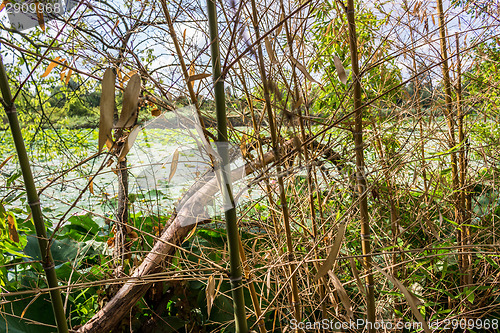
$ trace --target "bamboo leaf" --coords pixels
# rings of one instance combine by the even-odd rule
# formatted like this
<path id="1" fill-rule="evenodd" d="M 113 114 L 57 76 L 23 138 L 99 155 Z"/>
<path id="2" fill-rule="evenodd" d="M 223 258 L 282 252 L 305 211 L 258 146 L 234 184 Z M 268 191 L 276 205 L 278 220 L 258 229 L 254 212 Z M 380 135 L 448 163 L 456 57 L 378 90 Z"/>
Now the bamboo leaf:
<path id="1" fill-rule="evenodd" d="M 264 42 L 265 40 L 265 46 L 269 57 L 272 64 L 273 62 L 273 64 L 277 63 L 277 62 L 273 48 L 271 43 L 268 37 L 265 37 Z"/>
<path id="2" fill-rule="evenodd" d="M 65 81 L 66 85 L 68 85 L 72 74 L 73 72 L 73 70 L 71 69 L 69 69 L 68 73 L 67 73 Z"/>
<path id="3" fill-rule="evenodd" d="M 15 218 L 10 213 L 7 217 L 8 224 L 9 238 L 10 240 L 16 243 L 19 243 L 19 236 L 17 232 L 17 224 Z"/>
<path id="4" fill-rule="evenodd" d="M 328 25 L 325 33 L 324 36 L 328 36 L 330 32 L 332 24 L 333 24 L 334 20 L 332 19 Z"/>
<path id="5" fill-rule="evenodd" d="M 213 76 L 212 75 L 208 73 L 201 73 L 203 74 L 198 74 L 190 75 L 188 78 L 188 82 L 194 82 L 194 81 L 203 79 L 209 77 Z"/>
<path id="6" fill-rule="evenodd" d="M 282 30 L 284 23 L 280 25 L 276 30 L 276 36 L 278 36 Z M 282 22 L 285 18 L 285 17 L 284 13 L 281 13 L 280 18 L 280 22 Z"/>
<path id="7" fill-rule="evenodd" d="M 119 120 L 116 125 L 116 128 L 125 128 L 132 127 L 136 123 L 139 98 L 140 93 L 141 89 L 141 79 L 139 75 L 135 73 L 129 81 L 125 89 L 123 97 L 123 104 L 122 109 Z"/>
<path id="8" fill-rule="evenodd" d="M 194 225 L 194 226 L 187 236 L 186 235 L 185 242 L 189 241 L 196 232 L 197 230 L 197 224 Z"/>
<path id="9" fill-rule="evenodd" d="M 351 269 L 356 280 L 356 282 L 360 291 L 362 294 L 366 294 L 364 286 L 361 281 L 361 280 L 359 276 L 359 272 L 357 268 L 353 258 L 349 258 L 349 261 Z"/>
<path id="10" fill-rule="evenodd" d="M 137 73 L 137 70 L 134 70 L 130 71 L 127 75 L 126 73 L 126 77 L 125 80 L 129 80 L 131 77 Z"/>
<path id="11" fill-rule="evenodd" d="M 290 58 L 292 62 L 304 75 L 309 81 L 320 84 L 310 75 L 305 66 L 298 61 L 298 60 L 291 56 L 290 57 Z"/>
<path id="12" fill-rule="evenodd" d="M 431 333 L 426 321 L 424 319 L 418 309 L 417 305 L 419 302 L 417 298 L 409 292 L 405 286 L 398 280 L 387 273 L 376 265 L 373 265 L 374 268 L 383 275 L 395 285 L 404 295 L 414 315 L 417 319 L 422 325 L 422 327 L 426 333 Z"/>
<path id="13" fill-rule="evenodd" d="M 297 101 L 294 103 L 293 108 L 295 110 L 299 108 L 303 103 L 304 102 L 303 99 L 302 95 L 300 95 Z"/>
<path id="14" fill-rule="evenodd" d="M 269 297 L 269 294 L 271 290 L 271 270 L 270 270 L 267 272 L 266 281 L 267 297 Z"/>
<path id="15" fill-rule="evenodd" d="M 293 145 L 297 152 L 302 153 L 302 143 L 299 137 L 298 136 L 294 136 L 292 140 Z"/>
<path id="16" fill-rule="evenodd" d="M 122 76 L 121 71 L 118 67 L 116 70 L 116 73 L 120 87 L 123 88 L 123 80 Z"/>
<path id="17" fill-rule="evenodd" d="M 151 110 L 151 112 L 152 116 L 153 116 L 157 117 L 161 115 L 161 111 L 157 108 L 155 108 Z"/>
<path id="18" fill-rule="evenodd" d="M 1 169 L 6 165 L 8 161 L 14 157 L 16 155 L 13 155 L 15 154 L 11 155 L 5 159 L 1 164 L 0 162 L 0 169 Z"/>
<path id="19" fill-rule="evenodd" d="M 120 21 L 118 18 L 114 25 L 111 31 L 111 33 L 114 33 L 115 30 L 118 26 Z"/>
<path id="20" fill-rule="evenodd" d="M 116 77 L 112 69 L 108 68 L 105 72 L 102 82 L 102 90 L 100 104 L 100 114 L 99 133 L 99 137 L 98 150 L 101 151 L 102 147 L 107 143 L 109 148 L 112 144 L 111 132 L 113 124 L 113 118 L 115 106 L 115 81 Z"/>
<path id="21" fill-rule="evenodd" d="M 89 187 L 89 191 L 92 195 L 96 194 L 94 192 L 93 181 L 93 177 L 89 177 L 89 184 L 88 189 Z"/>
<path id="22" fill-rule="evenodd" d="M 333 57 L 336 70 L 340 80 L 343 84 L 346 84 L 347 82 L 347 76 L 344 68 L 342 62 L 339 57 L 335 54 Z"/>
<path id="23" fill-rule="evenodd" d="M 41 7 L 41 4 L 37 1 L 35 1 L 37 18 L 39 25 L 43 32 L 45 32 L 45 24 L 43 15 L 43 11 Z"/>
<path id="24" fill-rule="evenodd" d="M 141 129 L 140 125 L 136 125 L 132 130 L 127 137 L 119 156 L 118 161 L 119 162 L 123 161 L 126 157 L 126 156 L 132 147 Z"/>
<path id="25" fill-rule="evenodd" d="M 172 158 L 171 167 L 169 175 L 168 182 L 170 183 L 177 169 L 179 157 L 179 152 L 177 148 L 174 153 Z"/>
<path id="26" fill-rule="evenodd" d="M 211 275 L 208 279 L 206 290 L 207 310 L 208 316 L 210 316 L 211 309 L 214 301 L 215 299 L 215 280 L 213 275 Z"/>
<path id="27" fill-rule="evenodd" d="M 58 64 L 59 63 L 55 62 L 60 60 L 60 56 L 57 56 L 48 66 L 45 71 L 42 75 L 41 77 L 43 78 L 48 76 L 50 73 Z"/>
<path id="28" fill-rule="evenodd" d="M 194 122 L 194 125 L 196 130 L 199 137 L 202 142 L 202 145 L 206 152 L 210 155 L 215 159 L 220 161 L 221 159 L 220 155 L 214 150 L 206 138 L 204 134 L 203 130 L 201 126 L 198 122 Z"/>
<path id="29" fill-rule="evenodd" d="M 24 309 L 21 314 L 20 318 L 22 319 L 24 316 L 29 307 L 35 302 L 42 293 L 39 293 L 34 297 L 33 298 Z"/>
<path id="30" fill-rule="evenodd" d="M 268 79 L 268 85 L 271 92 L 275 94 L 276 98 L 280 101 L 282 100 L 283 96 L 279 87 L 276 82 L 270 79 Z"/>
<path id="31" fill-rule="evenodd" d="M 315 282 L 325 275 L 333 266 L 335 262 L 339 252 L 343 238 L 345 233 L 346 225 L 345 223 L 340 223 L 337 232 L 335 239 L 334 244 L 327 258 L 321 267 L 319 268 L 317 273 L 314 278 Z"/>
<path id="32" fill-rule="evenodd" d="M 344 307 L 347 312 L 347 316 L 351 319 L 353 319 L 353 315 L 352 304 L 348 296 L 346 291 L 341 282 L 336 275 L 332 271 L 328 271 L 328 275 L 329 275 L 331 280 L 335 287 L 339 296 Z"/>
<path id="33" fill-rule="evenodd" d="M 65 68 L 61 70 L 60 75 L 60 80 L 64 82 L 64 78 L 66 75 L 66 68 Z"/>

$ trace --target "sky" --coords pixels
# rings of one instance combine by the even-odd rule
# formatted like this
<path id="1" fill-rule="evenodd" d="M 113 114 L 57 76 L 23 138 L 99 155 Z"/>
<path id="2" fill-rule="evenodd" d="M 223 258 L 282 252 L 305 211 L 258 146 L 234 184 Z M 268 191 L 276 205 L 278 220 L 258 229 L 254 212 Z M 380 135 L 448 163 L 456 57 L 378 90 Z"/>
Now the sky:
<path id="1" fill-rule="evenodd" d="M 423 26 L 426 20 L 430 33 L 430 38 L 424 38 L 422 47 L 417 48 L 423 62 L 426 56 L 431 61 L 436 61 L 440 49 L 436 23 L 438 22 L 435 7 L 435 1 L 426 1 L 408 0 L 414 22 L 419 16 L 422 20 L 419 32 L 424 32 Z M 166 67 L 177 63 L 176 56 L 164 48 L 165 44 L 161 48 L 157 47 L 157 42 L 160 38 L 166 41 L 169 39 L 164 30 L 160 31 L 158 35 L 147 35 L 158 29 L 154 27 L 134 37 L 130 44 L 143 49 L 153 49 L 153 60 L 150 65 L 151 69 Z M 444 0 L 444 7 L 447 12 L 448 22 L 448 32 L 451 36 L 456 32 L 460 32 L 460 37 L 464 47 L 469 44 L 471 39 L 478 36 L 485 31 L 481 28 L 481 21 L 474 20 L 471 16 L 463 12 L 457 12 L 457 9 L 451 8 L 449 0 Z M 402 0 L 387 1 L 383 6 L 385 12 L 391 15 L 391 23 L 383 28 L 378 32 L 381 39 L 387 36 L 391 39 L 400 40 L 402 44 L 410 45 L 409 30 L 402 25 L 398 25 L 398 29 L 392 29 L 392 24 L 398 20 L 404 13 Z M 187 23 L 176 23 L 177 37 L 182 40 L 184 35 L 200 49 L 206 46 L 208 40 L 205 34 L 197 31 Z M 409 59 L 405 60 L 400 57 L 396 62 L 402 69 L 403 77 L 407 78 L 411 75 L 407 68 Z M 103 31 L 109 31 L 115 23 L 109 22 L 102 26 Z M 7 20 L 6 9 L 2 9 L 0 16 L 5 25 Z M 373 8 L 374 1 L 364 0 L 364 5 Z M 210 64 L 208 58 L 203 58 L 198 63 Z M 453 37 L 449 41 L 451 50 L 455 49 Z M 55 35 L 58 29 L 49 29 L 49 34 Z M 113 1 L 116 8 L 120 8 L 120 1 Z M 76 0 L 71 0 L 69 7 L 76 5 Z M 57 27 L 56 23 L 52 22 L 46 25 Z M 196 67 L 197 73 L 206 69 Z M 123 28 L 123 24 L 119 21 L 119 28 Z M 201 21 L 200 26 L 207 25 Z M 38 23 L 31 20 L 32 25 Z M 463 63 L 467 67 L 467 59 Z M 191 54 L 192 58 L 196 52 Z M 5 31 L 1 33 L 5 36 Z"/>

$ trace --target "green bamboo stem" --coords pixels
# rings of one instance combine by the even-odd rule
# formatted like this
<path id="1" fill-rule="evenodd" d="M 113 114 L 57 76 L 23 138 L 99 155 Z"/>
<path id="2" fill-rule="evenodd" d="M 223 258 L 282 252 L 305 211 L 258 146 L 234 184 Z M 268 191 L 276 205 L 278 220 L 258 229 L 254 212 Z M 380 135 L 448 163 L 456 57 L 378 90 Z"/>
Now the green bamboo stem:
<path id="1" fill-rule="evenodd" d="M 55 269 L 55 265 L 52 257 L 41 210 L 39 198 L 33 177 L 17 114 L 15 105 L 13 101 L 8 81 L 8 77 L 2 61 L 0 57 L 0 88 L 3 98 L 3 103 L 8 119 L 17 154 L 21 168 L 28 200 L 36 232 L 41 255 L 41 259 L 49 288 L 51 288 L 50 293 L 55 318 L 59 333 L 68 333 L 68 327 L 65 314 Z"/>
<path id="2" fill-rule="evenodd" d="M 211 44 L 211 51 L 213 74 L 218 136 L 218 152 L 221 156 L 222 184 L 221 188 L 226 205 L 232 205 L 225 212 L 227 235 L 229 245 L 230 265 L 230 278 L 232 290 L 236 332 L 243 333 L 248 333 L 248 328 L 246 318 L 244 297 L 242 279 L 242 269 L 240 260 L 239 245 L 239 237 L 237 223 L 237 218 L 234 199 L 231 187 L 231 176 L 229 164 L 228 143 L 227 122 L 225 102 L 224 79 L 221 75 L 221 67 L 218 28 L 217 13 L 215 0 L 207 0 L 207 7 Z"/>
<path id="3" fill-rule="evenodd" d="M 294 254 L 288 206 L 281 165 L 277 163 L 276 167 L 280 197 L 280 201 L 286 238 L 289 261 L 289 272 L 291 275 L 291 301 L 293 309 L 294 317 L 299 323 L 301 320 L 301 314 L 300 303 L 295 265 L 294 260 Z M 260 74 L 263 85 L 263 90 L 266 110 L 268 115 L 269 127 L 272 143 L 272 149 L 277 161 L 281 161 L 280 154 L 278 132 L 275 123 L 275 118 L 273 114 L 270 98 L 268 80 L 266 74 L 261 42 L 257 44 L 258 58 L 258 62 Z M 260 41 L 260 36 L 257 11 L 255 0 L 251 0 L 252 10 L 252 18 L 256 40 Z"/>
<path id="4" fill-rule="evenodd" d="M 363 112 L 362 107 L 361 78 L 359 73 L 358 54 L 354 4 L 354 0 L 348 0 L 347 5 L 347 16 L 349 28 L 350 51 L 353 80 L 355 123 L 354 138 L 356 161 L 356 176 L 359 199 L 359 203 L 361 226 L 361 232 L 362 252 L 364 256 L 363 260 L 366 276 L 365 280 L 367 289 L 367 321 L 373 324 L 375 323 L 375 314 L 374 281 L 372 270 L 372 264 L 370 240 L 370 228 L 367 201 L 367 185 L 365 177 L 365 165 L 363 147 L 363 129 L 362 118 Z M 372 326 L 368 331 L 375 332 Z"/>

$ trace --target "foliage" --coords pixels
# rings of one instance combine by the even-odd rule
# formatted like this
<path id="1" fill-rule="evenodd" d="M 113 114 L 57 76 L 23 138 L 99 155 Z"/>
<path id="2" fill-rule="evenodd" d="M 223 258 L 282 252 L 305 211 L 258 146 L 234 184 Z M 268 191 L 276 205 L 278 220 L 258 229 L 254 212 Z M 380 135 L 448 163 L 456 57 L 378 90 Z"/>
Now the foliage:
<path id="1" fill-rule="evenodd" d="M 328 114 L 335 110 L 346 109 L 349 101 L 339 97 L 344 96 L 353 80 L 350 65 L 348 26 L 345 11 L 342 4 L 336 1 L 323 1 L 315 9 L 315 20 L 311 31 L 312 37 L 310 46 L 317 50 L 318 55 L 311 64 L 312 69 L 322 74 L 323 89 L 318 95 L 317 109 L 319 113 Z M 386 14 L 381 18 L 376 12 L 380 13 L 382 4 L 376 4 L 372 7 L 364 6 L 362 1 L 356 1 L 356 29 L 358 37 L 358 49 L 362 79 L 363 99 L 367 102 L 379 95 L 387 92 L 401 83 L 401 71 L 396 64 L 395 59 L 390 54 L 391 39 L 382 37 L 379 32 L 389 21 L 390 16 Z M 334 55 L 339 57 L 350 78 L 346 85 L 342 84 L 339 79 L 334 60 Z M 401 102 L 401 93 L 396 90 L 389 93 L 380 103 L 386 106 Z"/>

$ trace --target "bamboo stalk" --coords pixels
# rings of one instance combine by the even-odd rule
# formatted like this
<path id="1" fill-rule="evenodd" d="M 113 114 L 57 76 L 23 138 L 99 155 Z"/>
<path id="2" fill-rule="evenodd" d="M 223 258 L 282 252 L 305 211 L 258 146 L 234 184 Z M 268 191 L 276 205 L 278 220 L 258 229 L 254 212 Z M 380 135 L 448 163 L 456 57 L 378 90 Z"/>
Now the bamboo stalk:
<path id="1" fill-rule="evenodd" d="M 361 234 L 362 252 L 364 256 L 363 260 L 366 276 L 365 280 L 367 289 L 367 321 L 373 324 L 375 323 L 375 315 L 374 280 L 372 270 L 371 246 L 370 241 L 370 227 L 367 202 L 367 184 L 365 176 L 365 165 L 363 147 L 363 127 L 362 118 L 363 114 L 361 88 L 361 79 L 359 71 L 357 39 L 355 17 L 354 0 L 348 0 L 346 9 L 349 28 L 350 51 L 353 80 L 355 123 L 354 138 L 356 161 L 356 174 L 357 186 L 359 197 L 359 203 L 361 226 Z M 369 332 L 375 332 L 372 326 Z"/>
<path id="2" fill-rule="evenodd" d="M 306 167 L 306 172 L 308 195 L 308 200 L 311 217 L 313 240 L 316 244 L 318 237 L 317 221 L 314 201 L 313 178 L 312 180 L 313 168 L 309 156 L 309 144 L 305 144 L 301 147 Z M 297 114 L 299 121 L 300 133 L 302 142 L 306 142 L 307 138 L 305 130 L 304 120 L 301 111 L 300 106 L 296 107 L 297 102 L 300 98 L 299 83 L 297 76 L 296 64 L 292 62 L 292 77 L 294 85 L 294 97 L 292 107 L 292 114 Z M 291 56 L 294 57 L 293 40 L 289 26 L 288 20 L 285 20 L 284 25 L 287 41 L 289 51 Z M 318 279 L 318 290 L 321 300 L 325 299 L 325 289 L 322 283 L 325 283 L 325 279 Z M 326 319 L 327 315 L 326 304 L 322 302 L 322 319 Z M 282 12 L 285 13 L 285 9 L 283 0 L 281 0 L 280 4 Z M 315 247 L 315 258 L 319 259 L 318 249 Z M 317 191 L 318 198 L 318 202 L 320 202 L 321 195 L 320 191 Z"/>
<path id="3" fill-rule="evenodd" d="M 118 164 L 118 202 L 115 235 L 114 259 L 119 269 L 117 272 L 118 277 L 121 277 L 121 274 L 124 273 L 125 265 L 125 261 L 129 253 L 130 247 L 126 241 L 127 234 L 128 214 L 128 175 L 127 160 L 126 158 Z"/>
<path id="4" fill-rule="evenodd" d="M 207 7 L 211 44 L 211 51 L 217 123 L 218 135 L 218 152 L 221 157 L 222 182 L 221 188 L 225 202 L 224 205 L 230 205 L 231 208 L 227 209 L 225 213 L 228 243 L 229 243 L 230 267 L 230 278 L 232 290 L 236 332 L 243 333 L 249 332 L 246 319 L 244 297 L 242 279 L 242 269 L 240 260 L 239 245 L 239 237 L 235 204 L 231 187 L 231 173 L 229 165 L 228 144 L 227 122 L 225 102 L 224 79 L 221 74 L 221 62 L 218 30 L 217 13 L 215 0 L 207 0 Z"/>
<path id="5" fill-rule="evenodd" d="M 463 247 L 470 244 L 471 229 L 468 225 L 470 224 L 467 218 L 466 193 L 466 177 L 467 175 L 465 150 L 466 144 L 466 140 L 463 122 L 464 115 L 462 107 L 462 87 L 461 74 L 462 70 L 460 52 L 460 42 L 458 33 L 455 34 L 456 40 L 457 66 L 457 83 L 456 87 L 457 107 L 457 114 L 459 138 L 460 147 L 459 154 L 459 162 L 458 160 L 460 171 L 459 176 L 459 186 L 460 190 L 459 195 L 459 206 L 462 235 L 461 239 Z M 466 255 L 462 259 L 464 274 L 463 285 L 470 285 L 473 283 L 472 278 L 472 270 L 470 270 L 472 263 L 472 255 Z"/>
<path id="6" fill-rule="evenodd" d="M 448 120 L 449 134 L 449 148 L 452 149 L 456 146 L 455 133 L 455 123 L 453 117 L 453 111 L 451 85 L 448 62 L 446 38 L 446 28 L 442 0 L 437 0 L 437 11 L 439 19 L 439 32 L 440 36 L 442 68 L 445 93 L 445 101 L 446 105 L 445 109 L 445 113 Z M 459 181 L 457 167 L 457 160 L 456 151 L 451 151 L 452 186 L 453 192 L 452 200 L 455 210 L 455 222 L 459 225 L 461 224 L 460 219 L 460 197 L 458 192 L 459 190 Z M 457 245 L 460 245 L 462 241 L 462 234 L 459 227 L 456 231 Z M 459 268 L 462 273 L 463 270 L 463 264 L 460 255 L 459 257 Z"/>
<path id="7" fill-rule="evenodd" d="M 289 261 L 289 274 L 291 274 L 291 301 L 293 309 L 294 317 L 300 323 L 301 313 L 299 295 L 297 282 L 297 278 L 295 270 L 296 266 L 293 262 L 294 260 L 294 255 L 290 222 L 289 212 L 283 177 L 281 164 L 277 163 L 276 167 L 278 182 L 281 208 L 283 215 L 283 221 L 285 232 Z M 261 43 L 257 43 L 258 59 L 258 64 L 261 78 L 263 85 L 263 90 L 266 109 L 268 115 L 269 127 L 271 135 L 272 144 L 272 148 L 277 160 L 281 162 L 279 147 L 279 139 L 271 104 L 268 81 L 266 73 Z M 256 40 L 260 42 L 260 36 L 257 11 L 255 0 L 251 0 L 252 10 L 252 18 Z"/>
<path id="8" fill-rule="evenodd" d="M 43 219 L 39 198 L 33 177 L 17 114 L 16 109 L 9 86 L 8 77 L 2 61 L 0 57 L 0 89 L 2 93 L 3 99 L 2 103 L 6 112 L 16 149 L 17 154 L 22 171 L 25 187 L 32 216 L 36 231 L 38 243 L 41 255 L 41 259 L 49 288 L 55 288 L 50 290 L 53 310 L 59 333 L 68 333 L 68 328 L 62 300 L 58 286 L 58 282 L 55 270 L 55 265 L 52 256 Z"/>
<path id="9" fill-rule="evenodd" d="M 243 265 L 243 269 L 245 276 L 245 278 L 248 282 L 248 286 L 250 294 L 255 311 L 255 315 L 258 320 L 257 324 L 261 333 L 266 333 L 265 324 L 263 318 L 258 296 L 253 282 L 253 275 L 250 270 L 247 260 L 245 252 L 241 239 L 238 234 L 238 239 L 240 254 Z"/>
<path id="10" fill-rule="evenodd" d="M 248 265 L 245 253 L 240 239 L 240 253 L 246 280 L 248 281 L 248 286 L 257 318 L 259 318 L 257 324 L 261 333 L 266 333 L 265 325 L 262 314 L 262 310 L 260 306 L 253 281 L 253 276 L 250 271 L 250 267 Z M 254 133 L 259 133 L 259 127 L 255 115 L 253 101 L 247 88 L 247 87 L 241 63 L 242 62 L 238 62 L 241 72 L 241 80 L 246 98 L 250 109 Z M 265 177 L 264 181 L 266 188 L 266 194 L 268 198 L 270 206 L 274 205 L 269 179 Z M 257 150 L 260 160 L 264 162 L 264 154 L 262 146 L 262 140 L 259 134 L 256 139 L 257 146 Z M 279 235 L 278 225 L 276 222 L 276 218 L 274 210 L 270 208 L 270 213 L 271 219 L 275 228 L 275 238 Z"/>

